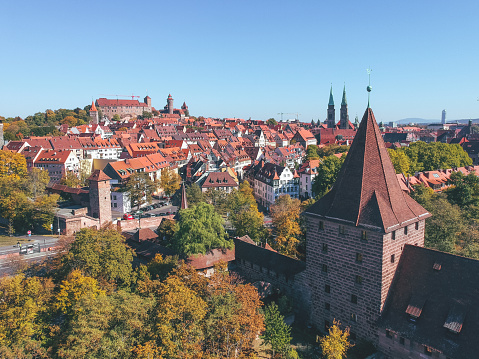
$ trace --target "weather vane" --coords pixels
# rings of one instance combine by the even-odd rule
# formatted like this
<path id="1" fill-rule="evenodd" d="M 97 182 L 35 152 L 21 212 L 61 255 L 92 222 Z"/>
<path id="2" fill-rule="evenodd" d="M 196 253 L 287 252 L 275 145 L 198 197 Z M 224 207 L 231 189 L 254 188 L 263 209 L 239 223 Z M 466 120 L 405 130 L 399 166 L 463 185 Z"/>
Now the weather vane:
<path id="1" fill-rule="evenodd" d="M 367 71 L 369 79 L 369 83 L 367 87 L 368 95 L 368 109 L 370 106 L 369 104 L 370 100 L 370 93 L 372 89 L 372 86 L 370 84 L 370 75 L 372 71 L 372 69 L 370 68 L 368 68 Z"/>

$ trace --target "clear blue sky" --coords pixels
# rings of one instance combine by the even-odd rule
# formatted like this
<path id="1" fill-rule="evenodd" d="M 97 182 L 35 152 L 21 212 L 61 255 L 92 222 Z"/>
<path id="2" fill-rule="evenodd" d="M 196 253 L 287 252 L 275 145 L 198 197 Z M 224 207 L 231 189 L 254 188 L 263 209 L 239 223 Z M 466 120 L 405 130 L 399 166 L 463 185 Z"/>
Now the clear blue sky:
<path id="1" fill-rule="evenodd" d="M 330 86 L 332 82 L 338 117 L 343 84 L 346 83 L 350 119 L 362 115 L 367 105 L 367 67 L 373 68 L 371 104 L 378 121 L 392 121 L 410 117 L 438 119 L 445 108 L 449 119 L 479 118 L 479 33 L 477 25 L 479 2 L 475 1 L 326 1 L 202 0 L 180 1 L 2 1 L 0 9 L 0 115 L 7 117 L 19 115 L 23 117 L 47 109 L 83 107 L 102 94 L 138 95 L 143 98 L 147 92 L 156 108 L 163 108 L 170 92 L 178 108 L 185 100 L 192 115 L 262 119 L 279 116 L 279 112 L 298 112 L 302 121 L 325 120 Z"/>

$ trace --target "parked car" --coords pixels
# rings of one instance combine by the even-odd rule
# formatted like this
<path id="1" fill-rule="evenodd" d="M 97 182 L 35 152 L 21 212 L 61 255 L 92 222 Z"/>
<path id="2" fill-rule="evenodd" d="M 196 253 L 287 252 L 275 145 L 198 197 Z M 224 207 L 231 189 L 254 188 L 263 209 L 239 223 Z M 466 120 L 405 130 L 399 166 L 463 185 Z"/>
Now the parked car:
<path id="1" fill-rule="evenodd" d="M 123 219 L 126 220 L 131 220 L 135 218 L 131 215 L 132 214 L 127 213 L 126 212 L 123 216 Z"/>

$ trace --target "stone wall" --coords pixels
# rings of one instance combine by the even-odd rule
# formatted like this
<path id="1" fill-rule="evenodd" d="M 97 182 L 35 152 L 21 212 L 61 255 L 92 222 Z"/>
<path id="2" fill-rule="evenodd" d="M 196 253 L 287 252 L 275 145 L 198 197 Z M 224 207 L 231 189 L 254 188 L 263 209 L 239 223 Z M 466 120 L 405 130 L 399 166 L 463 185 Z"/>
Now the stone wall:
<path id="1" fill-rule="evenodd" d="M 307 220 L 306 277 L 307 284 L 311 287 L 311 322 L 317 329 L 325 331 L 328 326 L 332 324 L 334 319 L 341 321 L 342 325 L 350 327 L 352 339 L 359 338 L 368 340 L 378 345 L 378 330 L 376 324 L 383 306 L 405 243 L 423 246 L 424 239 L 424 221 L 419 221 L 417 229 L 414 223 L 408 226 L 407 235 L 401 227 L 393 233 L 385 234 L 378 229 L 374 230 L 354 226 L 349 224 L 308 216 Z"/>
<path id="2" fill-rule="evenodd" d="M 379 334 L 379 351 L 388 359 L 422 359 L 426 358 L 441 359 L 448 359 L 445 355 L 431 348 L 426 349 L 424 345 L 420 344 L 409 339 L 400 337 L 399 335 L 391 331 L 388 331 L 384 329 L 380 329 Z"/>
<path id="3" fill-rule="evenodd" d="M 156 229 L 160 224 L 163 219 L 173 219 L 173 215 L 168 216 L 160 217 L 142 218 L 140 223 L 139 222 L 138 219 L 128 220 L 120 220 L 116 222 L 117 228 L 120 232 L 131 230 L 139 228 L 139 224 L 141 223 L 141 228 L 152 228 Z"/>

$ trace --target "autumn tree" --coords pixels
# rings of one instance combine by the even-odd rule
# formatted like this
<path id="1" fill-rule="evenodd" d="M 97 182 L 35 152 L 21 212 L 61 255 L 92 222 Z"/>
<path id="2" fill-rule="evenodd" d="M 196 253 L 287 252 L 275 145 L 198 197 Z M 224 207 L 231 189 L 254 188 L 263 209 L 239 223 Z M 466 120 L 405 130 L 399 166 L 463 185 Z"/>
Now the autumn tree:
<path id="1" fill-rule="evenodd" d="M 339 321 L 334 320 L 332 326 L 328 329 L 328 334 L 320 339 L 320 345 L 322 350 L 323 356 L 328 359 L 344 359 L 348 350 L 352 345 L 349 341 L 349 328 L 341 330 Z"/>
<path id="2" fill-rule="evenodd" d="M 273 247 L 283 254 L 294 257 L 299 256 L 298 247 L 304 239 L 300 224 L 300 200 L 292 198 L 288 195 L 282 195 L 276 199 L 275 204 L 270 207 L 272 222 L 274 228 L 274 232 L 276 236 L 273 243 Z"/>
<path id="3" fill-rule="evenodd" d="M 273 118 L 269 118 L 266 122 L 267 125 L 270 126 L 275 126 L 279 123 Z"/>
<path id="4" fill-rule="evenodd" d="M 160 186 L 164 191 L 167 196 L 170 196 L 177 191 L 180 187 L 181 177 L 173 170 L 168 167 L 163 168 L 161 171 Z"/>
<path id="5" fill-rule="evenodd" d="M 60 183 L 61 184 L 72 188 L 76 188 L 80 187 L 81 183 L 81 181 L 77 175 L 74 172 L 70 171 L 66 171 L 63 177 L 61 178 Z"/>
<path id="6" fill-rule="evenodd" d="M 105 282 L 110 282 L 120 286 L 127 286 L 131 283 L 132 277 L 132 267 L 133 253 L 131 249 L 125 245 L 125 239 L 121 234 L 113 230 L 107 229 L 98 230 L 92 229 L 81 229 L 76 235 L 68 253 L 62 260 L 64 269 L 68 272 L 76 269 L 80 270 L 87 275 L 99 280 L 102 285 Z"/>
<path id="7" fill-rule="evenodd" d="M 317 174 L 313 180 L 312 189 L 317 196 L 321 197 L 329 191 L 335 182 L 345 158 L 344 154 L 341 158 L 339 158 L 333 155 L 326 157 L 317 169 Z"/>
<path id="8" fill-rule="evenodd" d="M 318 153 L 318 146 L 314 145 L 309 145 L 307 148 L 305 161 L 306 160 L 316 160 L 320 158 L 319 154 Z"/>
<path id="9" fill-rule="evenodd" d="M 256 242 L 262 241 L 268 234 L 268 232 L 264 226 L 264 215 L 258 211 L 257 204 L 253 194 L 253 191 L 248 181 L 245 181 L 240 185 L 238 190 L 234 190 L 228 195 L 226 207 L 229 215 L 228 217 L 236 231 L 236 235 L 241 237 L 242 236 L 247 235 Z"/>
<path id="10" fill-rule="evenodd" d="M 25 157 L 19 153 L 15 153 L 8 151 L 0 150 L 0 177 L 6 177 L 10 179 L 14 179 L 25 178 L 27 174 L 27 170 L 26 161 Z"/>
<path id="11" fill-rule="evenodd" d="M 144 204 L 152 202 L 152 195 L 156 190 L 156 186 L 154 182 L 150 179 L 149 175 L 145 172 L 134 172 L 130 177 L 125 187 L 130 199 L 132 207 L 136 206 L 138 210 Z"/>
<path id="12" fill-rule="evenodd" d="M 209 204 L 213 205 L 217 213 L 224 217 L 226 216 L 227 210 L 227 203 L 228 195 L 225 190 L 221 189 L 212 188 L 208 188 L 208 189 L 204 194 L 205 202 Z"/>
<path id="13" fill-rule="evenodd" d="M 388 153 L 395 170 L 396 173 L 399 174 L 409 175 L 410 173 L 410 161 L 408 157 L 402 150 L 398 150 L 388 149 Z"/>
<path id="14" fill-rule="evenodd" d="M 26 184 L 28 190 L 34 199 L 35 199 L 39 196 L 44 194 L 46 186 L 47 186 L 50 180 L 49 176 L 48 171 L 43 170 L 38 168 L 32 168 L 28 173 Z"/>
<path id="15" fill-rule="evenodd" d="M 229 249 L 233 247 L 232 241 L 227 239 L 227 235 L 223 226 L 223 219 L 215 211 L 212 205 L 205 203 L 199 203 L 198 205 L 180 211 L 180 219 L 178 223 L 178 230 L 175 235 L 173 242 L 168 245 L 177 251 L 177 252 L 188 256 L 194 254 L 205 254 L 212 249 L 219 248 Z"/>
<path id="16" fill-rule="evenodd" d="M 265 345 L 270 345 L 273 353 L 273 359 L 276 352 L 283 356 L 289 351 L 291 339 L 291 327 L 284 322 L 284 317 L 280 313 L 277 304 L 273 302 L 267 306 L 264 311 L 264 325 L 265 329 L 263 334 L 261 337 Z"/>

